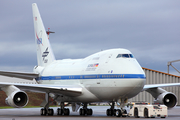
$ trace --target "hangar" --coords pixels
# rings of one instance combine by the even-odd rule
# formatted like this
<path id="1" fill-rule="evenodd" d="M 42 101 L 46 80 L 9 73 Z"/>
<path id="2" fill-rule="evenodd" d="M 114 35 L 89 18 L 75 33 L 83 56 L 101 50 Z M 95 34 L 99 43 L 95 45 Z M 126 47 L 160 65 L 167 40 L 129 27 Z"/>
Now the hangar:
<path id="1" fill-rule="evenodd" d="M 178 76 L 162 72 L 146 68 L 143 68 L 144 71 L 146 75 L 146 84 L 155 84 L 170 83 L 180 83 L 180 76 Z M 148 92 L 145 91 L 138 94 L 138 95 L 130 99 L 129 100 L 129 101 L 138 102 L 143 101 L 141 102 L 146 102 L 153 103 L 154 99 Z M 166 91 L 174 93 L 177 97 L 178 101 L 177 99 L 177 105 L 180 105 L 180 88 L 179 86 L 177 87 L 165 87 L 162 89 L 168 90 Z"/>

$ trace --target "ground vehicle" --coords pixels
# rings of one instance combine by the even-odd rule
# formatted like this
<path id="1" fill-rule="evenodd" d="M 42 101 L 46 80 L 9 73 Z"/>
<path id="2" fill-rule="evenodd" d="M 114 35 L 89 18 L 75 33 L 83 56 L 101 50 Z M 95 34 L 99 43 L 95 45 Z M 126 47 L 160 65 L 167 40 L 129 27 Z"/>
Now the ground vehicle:
<path id="1" fill-rule="evenodd" d="M 167 107 L 164 105 L 157 104 L 141 103 L 132 103 L 134 104 L 130 104 L 130 111 L 128 115 L 131 116 L 133 116 L 137 118 L 139 117 L 143 117 L 147 118 L 152 117 L 150 118 L 159 117 L 163 118 L 167 117 Z"/>

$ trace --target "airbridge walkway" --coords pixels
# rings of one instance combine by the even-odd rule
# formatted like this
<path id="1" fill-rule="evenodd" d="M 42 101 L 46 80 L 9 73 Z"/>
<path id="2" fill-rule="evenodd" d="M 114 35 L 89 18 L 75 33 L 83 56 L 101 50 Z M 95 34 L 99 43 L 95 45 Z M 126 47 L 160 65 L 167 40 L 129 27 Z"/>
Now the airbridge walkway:
<path id="1" fill-rule="evenodd" d="M 178 76 L 162 72 L 146 68 L 143 68 L 144 71 L 146 75 L 146 84 L 155 84 L 170 83 L 180 83 L 180 76 Z M 135 97 L 134 97 L 128 101 L 138 102 L 140 101 L 153 103 L 154 99 L 149 93 L 144 91 L 145 92 L 142 92 Z M 175 94 L 177 96 L 178 102 L 177 100 L 177 105 L 180 105 L 180 87 L 164 87 L 166 88 L 162 88 L 164 89 Z"/>

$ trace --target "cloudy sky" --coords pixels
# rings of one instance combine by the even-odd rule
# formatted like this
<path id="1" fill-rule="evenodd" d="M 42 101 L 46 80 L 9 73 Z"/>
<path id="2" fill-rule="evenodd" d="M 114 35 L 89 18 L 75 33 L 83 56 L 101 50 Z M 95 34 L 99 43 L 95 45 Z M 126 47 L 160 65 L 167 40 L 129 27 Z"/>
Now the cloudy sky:
<path id="1" fill-rule="evenodd" d="M 180 59 L 180 1 L 178 0 L 136 0 L 61 0 L 34 0 L 37 4 L 46 29 L 49 28 L 56 33 L 50 35 L 50 40 L 56 59 L 77 58 L 83 58 L 96 52 L 103 50 L 114 48 L 125 48 L 130 50 L 138 60 L 142 67 L 144 67 L 160 71 L 167 72 L 167 62 L 170 61 Z M 20 71 L 31 72 L 34 66 L 37 65 L 33 23 L 32 12 L 32 6 L 33 0 L 18 0 L 14 1 L 8 0 L 1 0 L 0 5 L 0 70 L 15 71 Z M 180 62 L 178 63 L 174 63 L 173 65 L 180 69 Z M 178 74 L 171 68 L 170 72 L 174 74 Z"/>

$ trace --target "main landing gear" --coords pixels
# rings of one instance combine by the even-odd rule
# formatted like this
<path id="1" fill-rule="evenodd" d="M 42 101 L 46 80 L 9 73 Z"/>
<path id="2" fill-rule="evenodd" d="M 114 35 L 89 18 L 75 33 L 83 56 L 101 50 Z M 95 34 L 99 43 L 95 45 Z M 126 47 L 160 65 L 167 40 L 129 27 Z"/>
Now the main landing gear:
<path id="1" fill-rule="evenodd" d="M 92 109 L 88 109 L 87 107 L 87 103 L 84 103 L 83 106 L 83 108 L 80 108 L 79 113 L 81 116 L 87 115 L 91 116 L 93 114 L 93 110 Z"/>
<path id="2" fill-rule="evenodd" d="M 42 116 L 49 115 L 49 116 L 53 116 L 54 112 L 54 111 L 55 110 L 51 109 L 42 108 L 41 111 L 40 111 Z"/>
<path id="3" fill-rule="evenodd" d="M 42 104 L 42 106 L 43 106 L 45 107 L 40 110 L 40 114 L 43 116 L 47 115 L 52 116 L 54 115 L 54 110 L 49 108 L 50 103 L 49 98 L 49 93 L 46 93 L 45 98 L 45 99 Z M 64 103 L 65 102 L 61 102 L 61 107 L 57 109 L 57 115 L 67 115 L 67 117 L 70 113 L 70 110 L 67 108 L 65 108 Z"/>
<path id="4" fill-rule="evenodd" d="M 64 107 L 64 102 L 62 102 L 61 105 L 61 107 L 57 109 L 57 115 L 63 115 L 68 116 L 70 114 L 70 110 L 69 109 Z M 49 116 L 53 116 L 54 114 L 54 110 L 49 108 L 48 109 L 44 108 L 42 108 L 41 111 L 40 111 L 42 116 L 48 115 Z"/>
<path id="5" fill-rule="evenodd" d="M 106 110 L 106 112 L 107 116 L 111 116 L 122 117 L 126 117 L 127 115 L 127 111 L 124 109 L 123 108 L 119 109 L 114 109 L 115 101 L 114 103 L 113 101 L 111 106 L 110 104 L 111 108 Z"/>
<path id="6" fill-rule="evenodd" d="M 63 115 L 68 116 L 70 114 L 70 110 L 69 109 L 64 107 L 64 102 L 61 102 L 61 108 L 58 108 L 57 111 L 57 115 Z"/>
<path id="7" fill-rule="evenodd" d="M 47 115 L 51 116 L 54 115 L 54 110 L 49 108 L 50 101 L 49 100 L 49 93 L 46 93 L 45 97 L 45 101 L 42 103 L 45 103 L 45 107 L 40 110 L 40 114 L 43 116 Z"/>

